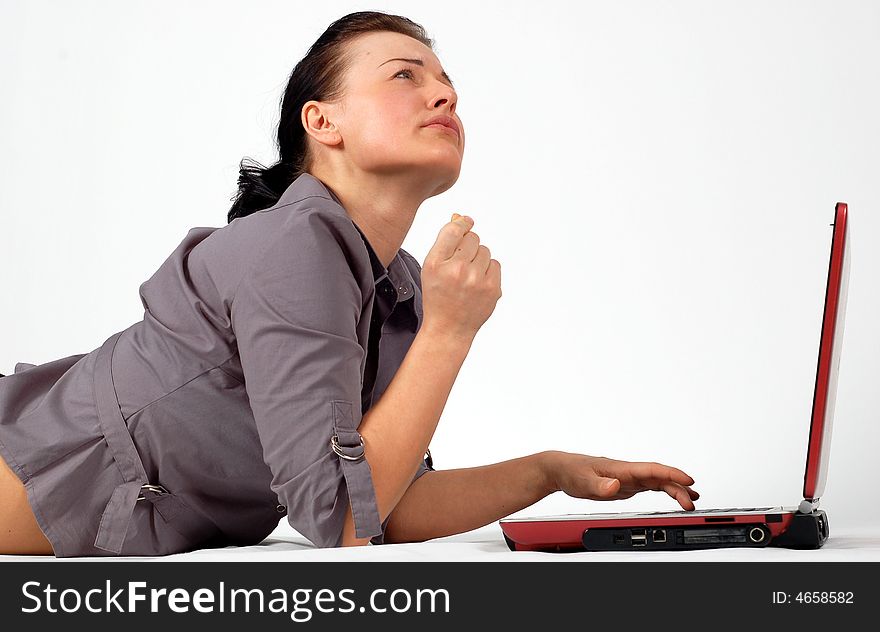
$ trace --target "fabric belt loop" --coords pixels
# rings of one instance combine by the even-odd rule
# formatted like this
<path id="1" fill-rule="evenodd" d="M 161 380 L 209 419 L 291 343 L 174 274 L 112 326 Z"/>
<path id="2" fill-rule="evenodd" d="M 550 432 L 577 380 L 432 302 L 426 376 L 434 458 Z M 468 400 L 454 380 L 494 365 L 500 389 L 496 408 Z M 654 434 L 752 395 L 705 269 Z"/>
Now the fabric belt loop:
<path id="1" fill-rule="evenodd" d="M 371 537 L 383 533 L 369 464 L 365 457 L 362 437 L 354 427 L 351 402 L 334 400 L 332 404 L 335 436 L 331 438 L 331 449 L 339 456 L 339 460 L 348 491 L 356 538 Z"/>
<path id="2" fill-rule="evenodd" d="M 112 380 L 111 357 L 117 341 L 122 331 L 110 337 L 102 346 L 98 354 L 95 369 L 95 396 L 102 430 L 125 479 L 130 482 L 138 481 L 142 483 L 148 482 L 146 473 L 121 413 Z"/>
<path id="3" fill-rule="evenodd" d="M 204 541 L 219 530 L 211 521 L 192 510 L 182 499 L 158 485 L 150 485 L 146 471 L 121 412 L 112 378 L 111 359 L 116 343 L 123 332 L 118 332 L 106 340 L 97 353 L 93 384 L 95 401 L 102 432 L 125 482 L 116 487 L 103 511 L 94 545 L 98 548 L 119 554 L 124 543 L 130 521 L 138 500 L 146 500 L 153 505 L 165 521 L 180 534 L 195 543 Z"/>
<path id="4" fill-rule="evenodd" d="M 120 424 L 116 417 L 121 417 L 121 413 L 118 409 L 118 401 L 112 381 L 111 362 L 113 350 L 122 332 L 118 332 L 107 339 L 98 351 L 94 372 L 94 394 L 100 425 L 106 441 L 125 481 L 115 489 L 103 512 L 95 542 L 95 547 L 120 554 L 141 485 L 148 482 L 146 473 L 140 460 L 132 458 L 132 452 L 137 453 L 124 421 Z"/>
<path id="5" fill-rule="evenodd" d="M 120 554 L 141 485 L 138 481 L 121 484 L 116 487 L 102 515 L 95 542 L 95 547 Z"/>

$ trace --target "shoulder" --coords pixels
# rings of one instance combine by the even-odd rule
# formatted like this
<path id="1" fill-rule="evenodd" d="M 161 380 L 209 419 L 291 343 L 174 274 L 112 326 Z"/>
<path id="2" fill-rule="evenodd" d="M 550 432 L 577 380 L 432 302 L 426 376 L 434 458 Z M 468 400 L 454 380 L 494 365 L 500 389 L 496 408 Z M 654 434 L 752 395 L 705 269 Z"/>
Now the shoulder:
<path id="1" fill-rule="evenodd" d="M 369 280 L 373 275 L 368 251 L 354 223 L 342 207 L 333 200 L 318 196 L 311 196 L 276 209 L 262 212 L 275 219 L 269 220 L 262 234 L 265 256 L 270 259 L 276 258 L 310 267 L 333 263 L 341 264 L 343 259 L 355 278 Z"/>
<path id="2" fill-rule="evenodd" d="M 229 232 L 229 237 L 250 251 L 261 250 L 278 241 L 294 241 L 331 240 L 347 250 L 355 251 L 362 250 L 365 258 L 368 254 L 365 247 L 357 248 L 362 242 L 353 222 L 342 207 L 330 198 L 319 195 L 308 195 L 294 201 L 279 204 L 235 220 L 222 230 Z"/>
<path id="3" fill-rule="evenodd" d="M 368 251 L 357 229 L 343 208 L 333 200 L 322 196 L 311 195 L 300 199 L 272 207 L 235 220 L 222 230 L 229 232 L 222 248 L 235 263 L 238 277 L 237 286 L 245 279 L 287 274 L 289 279 L 311 279 L 316 283 L 348 282 L 352 279 L 365 295 L 372 283 L 372 270 Z"/>

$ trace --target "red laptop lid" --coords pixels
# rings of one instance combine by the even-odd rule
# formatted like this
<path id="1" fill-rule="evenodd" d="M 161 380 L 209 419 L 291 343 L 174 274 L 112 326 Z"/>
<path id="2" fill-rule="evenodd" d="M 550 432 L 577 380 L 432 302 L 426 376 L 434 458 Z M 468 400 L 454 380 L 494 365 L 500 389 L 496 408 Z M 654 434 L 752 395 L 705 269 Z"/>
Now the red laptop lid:
<path id="1" fill-rule="evenodd" d="M 820 344 L 816 382 L 814 392 L 811 425 L 804 481 L 804 498 L 808 500 L 819 500 L 824 490 L 827 472 L 835 401 L 847 295 L 850 259 L 848 242 L 847 203 L 839 202 L 836 206 Z"/>

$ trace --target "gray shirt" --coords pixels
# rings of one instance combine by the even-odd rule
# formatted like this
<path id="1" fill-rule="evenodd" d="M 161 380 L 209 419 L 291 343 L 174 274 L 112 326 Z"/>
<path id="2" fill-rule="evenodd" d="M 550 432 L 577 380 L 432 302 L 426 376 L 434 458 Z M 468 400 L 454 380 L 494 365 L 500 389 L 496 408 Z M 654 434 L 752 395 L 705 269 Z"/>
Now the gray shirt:
<path id="1" fill-rule="evenodd" d="M 37 366 L 19 363 L 14 374 L 0 379 L 0 452 L 25 485 L 38 522 L 58 555 L 159 554 L 202 547 L 259 543 L 286 513 L 290 525 L 319 547 L 339 546 L 346 509 L 351 504 L 357 535 L 382 543 L 385 524 L 380 524 L 370 470 L 356 431 L 363 415 L 385 391 L 415 337 L 422 320 L 420 265 L 402 248 L 386 271 L 365 237 L 330 190 L 311 174 L 298 176 L 273 207 L 237 219 L 222 228 L 195 227 L 140 289 L 144 319 L 111 337 L 99 349 Z M 430 469 L 423 461 L 413 480 Z"/>

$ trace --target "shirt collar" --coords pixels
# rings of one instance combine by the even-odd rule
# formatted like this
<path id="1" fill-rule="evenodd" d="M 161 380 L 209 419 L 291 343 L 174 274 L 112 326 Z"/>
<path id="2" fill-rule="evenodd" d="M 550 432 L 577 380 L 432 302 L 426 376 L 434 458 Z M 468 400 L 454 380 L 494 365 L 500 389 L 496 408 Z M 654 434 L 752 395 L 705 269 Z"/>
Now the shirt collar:
<path id="1" fill-rule="evenodd" d="M 276 206 L 291 204 L 306 198 L 314 196 L 330 199 L 338 205 L 338 210 L 348 218 L 361 235 L 370 257 L 374 278 L 374 284 L 379 284 L 387 275 L 397 292 L 398 302 L 405 301 L 414 296 L 415 281 L 399 250 L 387 269 L 382 264 L 371 245 L 364 234 L 347 213 L 338 197 L 319 179 L 305 171 L 297 177 L 288 187 L 277 202 Z"/>
<path id="2" fill-rule="evenodd" d="M 374 282 L 377 286 L 386 276 L 396 289 L 398 302 L 406 301 L 413 296 L 415 283 L 413 278 L 399 251 L 389 265 L 388 270 L 384 267 L 364 234 L 357 225 L 352 222 L 362 237 L 370 256 L 374 278 Z"/>

